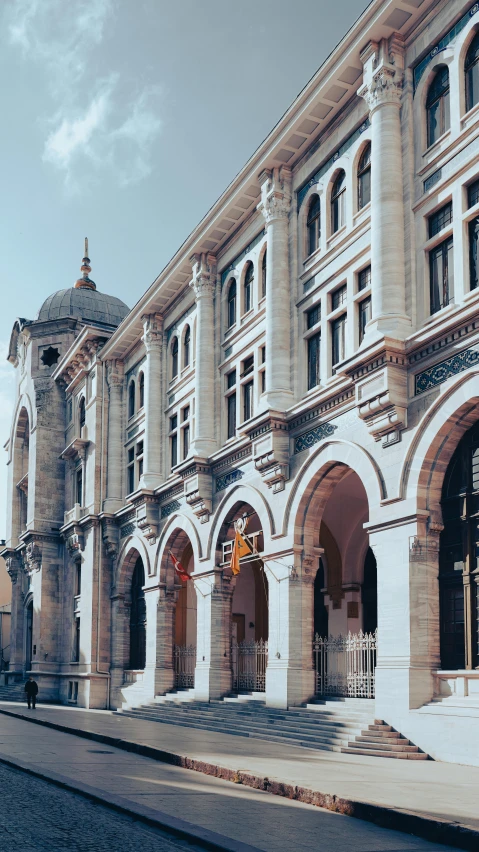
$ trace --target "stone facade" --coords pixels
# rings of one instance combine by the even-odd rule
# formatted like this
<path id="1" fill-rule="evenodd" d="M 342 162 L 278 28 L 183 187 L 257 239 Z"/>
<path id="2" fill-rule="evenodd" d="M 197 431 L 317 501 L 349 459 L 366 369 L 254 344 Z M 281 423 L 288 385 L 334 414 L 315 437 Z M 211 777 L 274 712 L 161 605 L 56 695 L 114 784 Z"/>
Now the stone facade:
<path id="1" fill-rule="evenodd" d="M 254 685 L 270 706 L 285 707 L 306 702 L 317 690 L 312 637 L 377 631 L 375 712 L 437 759 L 479 764 L 470 744 L 479 714 L 478 575 L 470 543 L 474 530 L 476 426 L 479 420 L 479 171 L 478 162 L 479 94 L 474 38 L 479 30 L 478 4 L 424 1 L 417 3 L 373 2 L 132 311 L 87 308 L 81 313 L 51 315 L 45 305 L 37 321 L 16 321 L 9 356 L 19 375 L 17 404 L 8 448 L 11 516 L 4 555 L 13 584 L 11 673 L 33 670 L 44 696 L 98 708 L 141 704 L 176 687 L 193 689 L 198 699 L 220 698 L 241 687 L 238 662 L 243 640 L 257 656 Z M 230 566 L 235 529 L 242 528 L 253 550 L 235 577 Z M 454 490 L 454 467 L 461 451 L 467 469 L 463 485 Z M 449 518 L 466 487 L 455 540 Z M 92 291 L 86 271 L 77 288 Z M 191 579 L 182 581 L 174 560 Z"/>

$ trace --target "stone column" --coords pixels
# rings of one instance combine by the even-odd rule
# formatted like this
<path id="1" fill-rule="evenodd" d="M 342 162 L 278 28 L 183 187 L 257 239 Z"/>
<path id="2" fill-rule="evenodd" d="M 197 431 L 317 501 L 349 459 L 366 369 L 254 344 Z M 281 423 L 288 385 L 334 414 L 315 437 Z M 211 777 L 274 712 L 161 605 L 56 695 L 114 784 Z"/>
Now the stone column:
<path id="1" fill-rule="evenodd" d="M 220 698 L 231 692 L 232 684 L 231 642 L 232 601 L 233 587 L 230 579 L 223 577 L 221 569 L 214 567 L 207 573 L 202 573 L 206 570 L 200 565 L 197 572 L 192 575 L 197 595 L 197 659 L 195 671 L 195 699 L 204 701 Z"/>
<path id="2" fill-rule="evenodd" d="M 266 403 L 269 408 L 279 411 L 286 409 L 292 404 L 291 375 L 290 315 L 291 311 L 288 228 L 291 205 L 291 170 L 285 167 L 271 171 L 266 169 L 259 176 L 262 196 L 258 208 L 264 216 L 267 234 L 266 309 Z"/>
<path id="3" fill-rule="evenodd" d="M 161 430 L 160 425 L 163 421 L 162 370 L 163 320 L 159 314 L 143 316 L 144 328 L 143 342 L 146 350 L 145 385 L 145 427 L 144 450 L 144 466 L 140 486 L 151 491 L 162 482 L 161 459 Z"/>
<path id="4" fill-rule="evenodd" d="M 209 254 L 199 254 L 192 257 L 193 278 L 190 284 L 195 291 L 197 316 L 195 358 L 195 433 L 191 448 L 193 455 L 207 459 L 216 449 L 214 425 L 215 405 L 214 392 L 215 356 L 214 298 L 216 275 L 216 258 Z"/>
<path id="5" fill-rule="evenodd" d="M 274 559 L 265 557 L 265 570 L 268 581 L 268 608 L 269 612 L 268 659 L 266 674 L 266 705 L 273 707 L 285 708 L 302 703 L 315 696 L 315 678 L 312 647 L 313 639 L 314 579 L 318 563 L 317 555 L 303 556 L 300 548 L 298 552 L 274 554 Z"/>
<path id="6" fill-rule="evenodd" d="M 25 614 L 23 588 L 24 582 L 24 572 L 22 560 L 19 554 L 12 551 L 4 552 L 6 567 L 12 583 L 11 619 L 10 640 L 10 671 L 23 671 L 24 665 L 24 638 Z"/>
<path id="7" fill-rule="evenodd" d="M 177 591 L 161 587 L 157 603 L 156 623 L 155 668 L 155 696 L 167 693 L 174 687 L 175 677 L 173 651 L 174 653 L 175 620 L 177 597 Z"/>
<path id="8" fill-rule="evenodd" d="M 124 466 L 122 431 L 123 431 L 123 390 L 124 380 L 123 363 L 114 360 L 107 362 L 107 378 L 109 389 L 108 434 L 107 485 L 107 495 L 104 506 L 104 512 L 115 512 L 123 506 L 122 474 Z"/>
<path id="9" fill-rule="evenodd" d="M 365 99 L 370 109 L 372 145 L 371 180 L 371 261 L 372 283 L 372 317 L 367 329 L 368 339 L 383 335 L 401 339 L 411 332 L 411 321 L 406 312 L 404 221 L 404 196 L 400 110 L 404 71 L 404 50 L 402 37 L 396 34 L 380 43 L 370 42 L 361 55 L 364 67 L 363 83 L 357 94 Z"/>
<path id="10" fill-rule="evenodd" d="M 395 727 L 404 723 L 411 709 L 420 707 L 432 698 L 434 689 L 433 672 L 440 667 L 439 636 L 439 596 L 438 577 L 439 555 L 439 529 L 428 522 L 428 517 L 418 515 L 381 523 L 376 519 L 366 525 L 370 534 L 370 543 L 377 561 L 378 607 L 378 649 L 376 675 L 376 717 L 387 719 Z"/>

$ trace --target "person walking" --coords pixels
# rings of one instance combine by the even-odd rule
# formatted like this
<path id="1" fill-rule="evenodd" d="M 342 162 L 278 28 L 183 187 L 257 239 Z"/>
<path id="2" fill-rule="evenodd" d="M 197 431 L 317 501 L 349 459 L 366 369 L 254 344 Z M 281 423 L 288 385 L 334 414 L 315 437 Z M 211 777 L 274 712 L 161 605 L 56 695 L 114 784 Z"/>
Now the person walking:
<path id="1" fill-rule="evenodd" d="M 29 710 L 32 706 L 34 710 L 36 706 L 36 699 L 38 692 L 38 685 L 32 676 L 29 677 L 25 684 L 24 690 L 27 697 L 28 706 Z"/>

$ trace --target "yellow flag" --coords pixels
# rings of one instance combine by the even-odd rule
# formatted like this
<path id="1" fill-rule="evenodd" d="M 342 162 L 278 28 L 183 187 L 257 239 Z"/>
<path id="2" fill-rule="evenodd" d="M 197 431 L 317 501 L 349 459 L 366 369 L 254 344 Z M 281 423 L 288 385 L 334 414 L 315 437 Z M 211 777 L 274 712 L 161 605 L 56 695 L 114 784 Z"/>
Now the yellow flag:
<path id="1" fill-rule="evenodd" d="M 235 533 L 235 539 L 232 552 L 230 566 L 233 575 L 236 575 L 240 573 L 240 558 L 252 552 L 252 549 L 237 530 Z"/>

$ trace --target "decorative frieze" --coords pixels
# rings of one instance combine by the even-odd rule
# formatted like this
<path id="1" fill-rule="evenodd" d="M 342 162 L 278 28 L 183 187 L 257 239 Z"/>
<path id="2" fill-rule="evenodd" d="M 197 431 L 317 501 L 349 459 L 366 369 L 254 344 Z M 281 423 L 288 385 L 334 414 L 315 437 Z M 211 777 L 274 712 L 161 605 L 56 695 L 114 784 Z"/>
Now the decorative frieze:
<path id="1" fill-rule="evenodd" d="M 297 454 L 307 449 L 309 449 L 317 443 L 322 440 L 333 435 L 335 431 L 338 427 L 330 423 L 323 423 L 296 438 L 294 444 L 294 453 Z"/>
<path id="2" fill-rule="evenodd" d="M 479 360 L 479 351 L 474 348 L 470 348 L 451 357 L 427 369 L 415 376 L 415 395 L 423 393 L 446 381 L 453 376 L 458 374 L 478 364 Z"/>
<path id="3" fill-rule="evenodd" d="M 136 526 L 136 525 L 133 521 L 126 524 L 120 528 L 120 538 L 125 538 L 131 535 L 135 532 Z"/>
<path id="4" fill-rule="evenodd" d="M 181 506 L 178 500 L 174 500 L 169 503 L 162 506 L 161 509 L 161 520 L 167 517 L 176 511 L 180 510 Z"/>
<path id="5" fill-rule="evenodd" d="M 224 490 L 234 483 L 242 479 L 244 475 L 243 471 L 239 469 L 236 469 L 216 478 L 216 485 L 215 489 L 216 493 L 220 492 Z"/>

